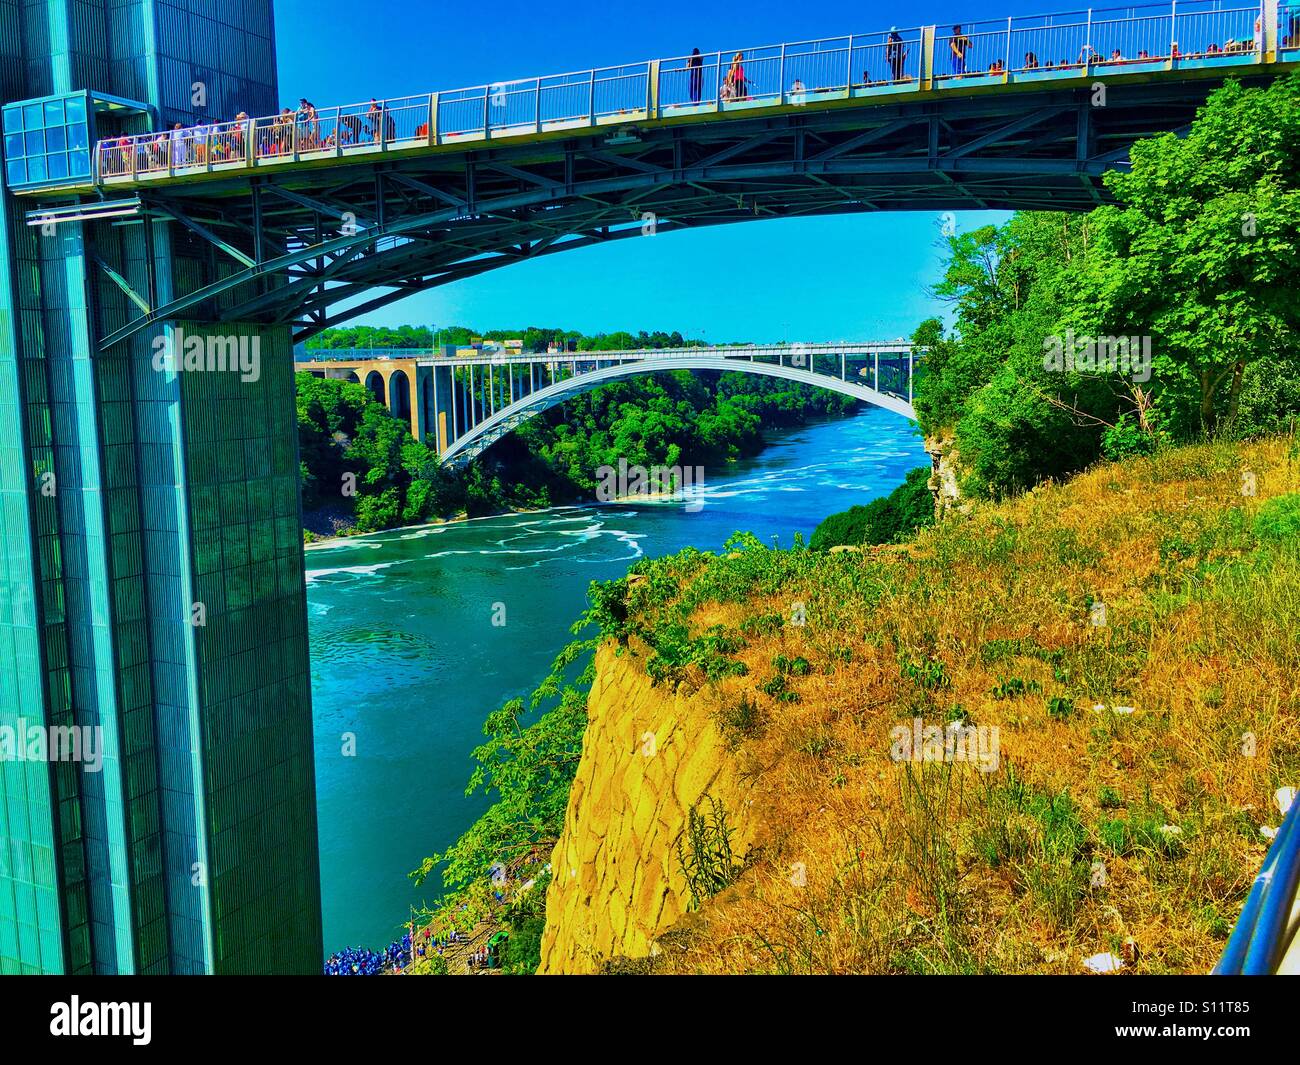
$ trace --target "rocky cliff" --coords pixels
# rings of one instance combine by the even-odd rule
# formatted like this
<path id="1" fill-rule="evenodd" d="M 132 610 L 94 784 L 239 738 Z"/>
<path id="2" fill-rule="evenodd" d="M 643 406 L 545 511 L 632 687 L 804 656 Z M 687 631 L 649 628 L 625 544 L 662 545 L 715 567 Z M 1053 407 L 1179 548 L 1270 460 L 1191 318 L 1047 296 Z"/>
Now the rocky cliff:
<path id="1" fill-rule="evenodd" d="M 941 521 L 952 513 L 968 513 L 971 505 L 964 499 L 959 486 L 960 460 L 951 432 L 925 438 L 924 446 L 932 461 L 932 471 L 928 486 L 935 499 L 935 519 Z"/>
<path id="2" fill-rule="evenodd" d="M 711 693 L 653 686 L 641 666 L 644 648 L 635 641 L 618 655 L 611 645 L 597 652 L 596 675 L 588 702 L 589 719 L 580 764 L 569 798 L 564 830 L 553 852 L 540 973 L 587 973 L 599 971 L 609 960 L 643 958 L 655 953 L 654 939 L 677 922 L 689 908 L 690 896 L 676 853 L 676 844 L 686 828 L 690 809 L 707 795 L 724 803 L 729 812 L 744 811 L 744 789 L 712 718 L 715 709 Z M 742 854 L 751 841 L 752 830 L 741 813 L 734 820 L 734 845 Z"/>

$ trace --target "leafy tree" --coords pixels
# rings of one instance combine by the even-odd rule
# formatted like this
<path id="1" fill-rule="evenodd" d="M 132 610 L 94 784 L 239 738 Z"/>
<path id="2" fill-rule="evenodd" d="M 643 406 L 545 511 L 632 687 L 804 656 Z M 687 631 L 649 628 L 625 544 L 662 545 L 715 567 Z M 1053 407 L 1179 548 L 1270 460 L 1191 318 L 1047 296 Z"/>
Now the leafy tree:
<path id="1" fill-rule="evenodd" d="M 1184 139 L 1171 133 L 1137 143 L 1132 150 L 1132 171 L 1107 174 L 1106 181 L 1119 205 L 1097 210 L 1098 240 L 1089 250 L 1080 288 L 1081 302 L 1098 324 L 1116 332 L 1150 333 L 1156 374 L 1171 429 L 1181 438 L 1234 425 L 1239 414 L 1248 368 L 1257 361 L 1284 354 L 1292 365 L 1297 352 L 1300 303 L 1294 290 L 1300 271 L 1300 74 L 1262 88 L 1249 89 L 1233 80 L 1211 95 Z"/>
<path id="2" fill-rule="evenodd" d="M 1135 145 L 1131 172 L 1106 175 L 1117 202 L 1080 217 L 1048 213 L 1018 214 L 1007 224 L 949 238 L 949 261 L 935 294 L 953 304 L 955 319 L 950 333 L 935 319 L 920 324 L 914 339 L 930 348 L 924 373 L 916 384 L 914 405 L 927 436 L 954 436 L 968 491 L 995 497 L 1072 474 L 1101 456 L 1122 457 L 1209 433 L 1276 433 L 1291 424 L 1300 408 L 1300 307 L 1293 291 L 1300 260 L 1300 75 L 1258 89 L 1232 83 L 1213 93 L 1184 140 L 1170 135 Z M 1136 359 L 1117 367 L 1082 366 L 1059 355 L 1073 341 L 1133 337 Z"/>
<path id="3" fill-rule="evenodd" d="M 436 455 L 429 447 L 413 439 L 404 423 L 390 416 L 362 385 L 352 382 L 317 378 L 308 373 L 297 374 L 297 400 L 304 511 L 310 512 L 324 507 L 351 513 L 357 529 L 364 532 L 422 520 L 459 500 L 460 492 L 453 478 L 440 469 Z M 354 484 L 355 494 L 345 490 Z"/>
<path id="4" fill-rule="evenodd" d="M 826 550 L 832 546 L 894 543 L 908 539 L 919 529 L 934 524 L 934 500 L 928 486 L 930 471 L 928 467 L 918 467 L 907 474 L 903 483 L 886 496 L 827 517 L 815 529 L 808 546 L 814 550 Z"/>

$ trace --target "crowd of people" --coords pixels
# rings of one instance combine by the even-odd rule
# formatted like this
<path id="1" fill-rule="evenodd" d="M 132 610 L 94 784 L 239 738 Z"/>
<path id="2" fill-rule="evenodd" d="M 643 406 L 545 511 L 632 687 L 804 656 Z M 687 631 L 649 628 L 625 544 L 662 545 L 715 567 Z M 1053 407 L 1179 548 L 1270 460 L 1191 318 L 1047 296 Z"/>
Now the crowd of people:
<path id="1" fill-rule="evenodd" d="M 324 974 L 333 976 L 380 975 L 385 969 L 387 953 L 374 951 L 364 948 L 350 947 L 331 955 L 324 965 Z"/>
<path id="2" fill-rule="evenodd" d="M 274 118 L 254 120 L 241 110 L 232 120 L 184 127 L 178 121 L 173 128 L 135 139 L 126 135 L 107 141 L 100 168 L 106 176 L 234 162 L 247 158 L 250 143 L 257 157 L 270 157 L 391 141 L 397 133 L 394 115 L 388 104 L 372 97 L 366 110 L 337 114 L 330 129 L 313 103 L 303 97 L 296 108 L 285 107 Z M 1194 57 L 1251 53 L 1262 49 L 1263 17 L 1255 21 L 1254 40 L 1229 38 L 1221 47 L 1216 41 L 1195 51 L 1183 52 L 1174 40 L 1167 54 L 1150 55 L 1144 48 L 1129 58 L 1116 47 L 1107 58 L 1085 43 L 1076 62 L 1041 60 L 1034 51 L 1026 52 L 1021 70 L 1054 70 Z M 976 47 L 959 23 L 945 39 L 951 76 L 1000 75 L 1008 72 L 1005 58 L 992 58 L 986 69 L 974 66 Z M 861 85 L 885 85 L 910 80 L 906 65 L 912 50 L 894 26 L 883 40 L 886 77 L 874 78 L 864 69 Z M 744 52 L 734 52 L 718 93 L 722 102 L 750 100 L 756 91 L 746 74 Z M 690 103 L 699 105 L 703 99 L 705 58 L 697 46 L 685 62 Z M 1280 13 L 1280 47 L 1300 47 L 1300 13 L 1299 9 Z M 797 75 L 789 91 L 794 102 L 801 103 L 808 89 Z M 427 121 L 412 132 L 417 138 L 428 134 Z"/>
<path id="3" fill-rule="evenodd" d="M 359 947 L 350 947 L 332 954 L 323 966 L 325 975 L 365 975 L 402 974 L 415 964 L 435 955 L 441 957 L 450 948 L 464 939 L 454 928 L 444 935 L 434 936 L 432 926 L 427 926 L 416 931 L 414 941 L 409 931 L 382 951 L 376 951 Z M 475 951 L 466 958 L 469 968 L 489 967 L 490 955 L 487 946 Z"/>
<path id="4" fill-rule="evenodd" d="M 385 103 L 372 98 L 366 111 L 339 114 L 332 130 L 322 130 L 322 119 L 315 105 L 303 97 L 296 108 L 285 107 L 273 118 L 254 121 L 243 110 L 229 121 L 184 126 L 178 121 L 171 129 L 136 138 L 125 135 L 105 142 L 110 150 L 103 154 L 102 170 L 108 176 L 163 169 L 199 166 L 244 160 L 251 140 L 258 157 L 275 157 L 293 153 L 333 149 L 337 145 L 371 144 L 396 138 L 396 119 Z M 416 135 L 427 130 L 427 122 Z"/>
<path id="5" fill-rule="evenodd" d="M 400 974 L 410 966 L 413 960 L 411 935 L 407 933 L 399 940 L 392 941 L 386 949 L 379 951 L 358 947 L 350 947 L 335 953 L 324 963 L 324 975 L 382 975 L 386 973 Z M 424 950 L 421 945 L 419 956 L 424 957 Z"/>
<path id="6" fill-rule="evenodd" d="M 1114 48 L 1108 57 L 1089 44 L 1084 44 L 1075 63 L 1066 60 L 1041 62 L 1034 51 L 1026 52 L 1021 70 L 1087 68 L 1116 64 L 1134 63 L 1226 54 L 1249 54 L 1262 48 L 1263 21 L 1261 16 L 1255 19 L 1254 40 L 1228 38 L 1222 47 L 1215 41 L 1198 50 L 1182 52 L 1177 41 L 1171 41 L 1169 53 L 1152 56 L 1147 49 L 1139 49 L 1134 56 L 1125 56 L 1120 48 Z M 961 25 L 954 25 L 950 36 L 946 38 L 950 61 L 951 74 L 958 77 L 972 75 L 998 75 L 1007 73 L 1006 60 L 999 58 L 992 59 L 987 69 L 972 66 L 974 48 L 971 38 L 963 32 Z M 998 49 L 1003 48 L 1003 35 L 999 33 L 995 35 Z"/>

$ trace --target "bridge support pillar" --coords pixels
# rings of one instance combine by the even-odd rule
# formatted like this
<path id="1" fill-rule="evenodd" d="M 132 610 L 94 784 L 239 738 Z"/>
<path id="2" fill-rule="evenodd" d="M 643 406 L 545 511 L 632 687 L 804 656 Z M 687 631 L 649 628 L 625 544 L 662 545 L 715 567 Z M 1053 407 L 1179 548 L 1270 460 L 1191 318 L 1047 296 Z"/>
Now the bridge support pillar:
<path id="1" fill-rule="evenodd" d="M 426 435 L 432 435 L 432 445 L 440 457 L 454 441 L 455 433 L 454 383 L 452 367 L 439 365 L 425 368 L 431 381 L 431 404 L 425 429 Z"/>
<path id="2" fill-rule="evenodd" d="M 0 535 L 0 576 L 14 610 L 0 612 L 0 722 L 93 729 L 102 765 L 70 764 L 41 774 L 0 760 L 0 791 L 32 796 L 23 839 L 47 855 L 47 870 L 0 868 L 0 893 L 34 900 L 43 917 L 20 909 L 16 921 L 32 930 L 4 962 L 32 973 L 319 972 L 321 935 L 311 704 L 291 340 L 287 327 L 162 321 L 103 351 L 95 338 L 141 313 L 96 264 L 105 262 L 155 305 L 170 298 L 173 273 L 201 271 L 203 263 L 183 262 L 162 221 L 114 229 L 109 222 L 59 224 L 52 234 L 21 225 L 8 201 L 0 214 L 0 392 L 0 488 L 11 519 Z M 271 796 L 262 819 L 242 817 L 249 794 Z"/>

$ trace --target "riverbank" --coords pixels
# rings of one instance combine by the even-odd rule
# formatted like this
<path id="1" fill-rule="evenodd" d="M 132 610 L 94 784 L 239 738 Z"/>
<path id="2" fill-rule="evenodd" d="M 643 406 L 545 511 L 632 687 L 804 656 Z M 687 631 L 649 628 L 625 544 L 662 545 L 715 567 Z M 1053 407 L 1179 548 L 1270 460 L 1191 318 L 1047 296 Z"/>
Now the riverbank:
<path id="1" fill-rule="evenodd" d="M 753 538 L 720 555 L 689 552 L 645 562 L 600 593 L 602 629 L 579 762 L 554 856 L 540 972 L 774 973 L 1081 973 L 1099 964 L 1141 974 L 1208 972 L 1218 957 L 1286 807 L 1281 796 L 1300 781 L 1300 598 L 1300 478 L 1291 437 L 1253 443 L 1200 445 L 1097 466 L 1086 473 L 922 532 L 911 544 L 875 554 L 772 551 Z M 511 815 L 527 823 L 527 803 Z"/>
<path id="2" fill-rule="evenodd" d="M 773 433 L 758 457 L 737 462 L 706 484 L 698 512 L 673 503 L 574 505 L 521 514 L 467 518 L 325 542 L 306 552 L 326 955 L 348 944 L 386 944 L 399 934 L 411 909 L 435 902 L 442 888 L 435 880 L 417 890 L 406 877 L 428 854 L 449 847 L 487 808 L 483 796 L 464 794 L 486 715 L 508 699 L 531 693 L 570 638 L 567 626 L 586 609 L 589 582 L 617 578 L 639 557 L 669 554 L 691 545 L 715 551 L 738 528 L 789 546 L 797 532 L 807 538 L 826 514 L 889 493 L 913 467 L 929 463 L 911 424 L 885 411 L 868 409 L 857 415 Z"/>
<path id="3" fill-rule="evenodd" d="M 608 501 L 574 499 L 548 507 L 518 507 L 502 508 L 491 513 L 471 516 L 464 511 L 448 517 L 406 525 L 398 525 L 362 533 L 355 531 L 344 534 L 327 534 L 304 530 L 312 538 L 304 541 L 304 548 L 308 550 L 395 532 L 409 532 L 471 521 L 488 520 L 505 516 L 537 514 L 589 507 L 616 505 L 662 505 L 696 501 L 702 482 L 674 491 L 652 490 L 620 494 Z M 759 457 L 766 448 L 778 442 L 795 429 L 769 430 L 769 437 L 756 456 L 733 460 L 731 466 L 743 465 Z M 850 414 L 841 416 L 833 415 L 808 419 L 801 428 L 808 429 L 821 425 L 834 424 L 856 415 Z"/>

